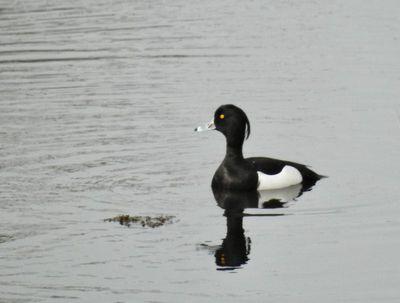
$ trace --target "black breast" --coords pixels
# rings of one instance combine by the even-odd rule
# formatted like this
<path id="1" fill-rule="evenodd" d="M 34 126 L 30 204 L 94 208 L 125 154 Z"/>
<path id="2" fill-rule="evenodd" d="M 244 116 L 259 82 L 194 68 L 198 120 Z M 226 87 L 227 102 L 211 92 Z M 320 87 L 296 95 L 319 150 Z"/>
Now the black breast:
<path id="1" fill-rule="evenodd" d="M 214 188 L 234 190 L 256 190 L 258 183 L 258 176 L 256 171 L 253 165 L 243 159 L 236 161 L 228 160 L 224 160 L 219 167 L 215 173 L 212 182 L 212 187 Z"/>

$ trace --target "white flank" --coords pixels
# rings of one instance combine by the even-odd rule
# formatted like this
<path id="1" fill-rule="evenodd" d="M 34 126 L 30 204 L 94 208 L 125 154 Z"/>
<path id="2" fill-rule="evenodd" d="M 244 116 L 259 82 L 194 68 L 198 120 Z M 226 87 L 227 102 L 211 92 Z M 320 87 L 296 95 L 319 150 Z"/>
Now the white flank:
<path id="1" fill-rule="evenodd" d="M 287 187 L 293 185 L 300 184 L 303 180 L 302 176 L 298 170 L 294 167 L 286 165 L 280 173 L 274 175 L 270 175 L 257 171 L 259 184 L 257 190 L 264 190 L 277 189 Z"/>

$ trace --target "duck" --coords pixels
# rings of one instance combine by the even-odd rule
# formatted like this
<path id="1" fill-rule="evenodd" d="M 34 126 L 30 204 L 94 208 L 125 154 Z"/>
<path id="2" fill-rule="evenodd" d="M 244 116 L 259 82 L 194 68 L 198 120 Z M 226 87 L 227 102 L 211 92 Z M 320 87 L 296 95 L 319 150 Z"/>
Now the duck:
<path id="1" fill-rule="evenodd" d="M 213 119 L 209 122 L 202 126 L 195 128 L 196 132 L 212 130 L 218 131 L 224 135 L 226 140 L 226 153 L 224 159 L 217 169 L 212 179 L 211 185 L 213 189 L 251 191 L 271 190 L 284 188 L 299 184 L 301 184 L 305 189 L 310 188 L 319 180 L 326 177 L 315 172 L 306 165 L 290 161 L 266 157 L 254 157 L 244 158 L 243 153 L 243 146 L 245 139 L 248 139 L 251 131 L 249 119 L 242 109 L 232 104 L 221 105 L 215 112 Z"/>

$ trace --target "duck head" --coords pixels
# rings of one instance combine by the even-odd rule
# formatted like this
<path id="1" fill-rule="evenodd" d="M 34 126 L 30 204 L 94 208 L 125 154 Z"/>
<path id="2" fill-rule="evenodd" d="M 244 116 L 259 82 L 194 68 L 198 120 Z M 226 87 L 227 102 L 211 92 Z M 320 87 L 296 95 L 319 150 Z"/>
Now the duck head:
<path id="1" fill-rule="evenodd" d="M 215 111 L 213 120 L 206 124 L 207 125 L 197 127 L 194 131 L 216 130 L 222 133 L 226 138 L 228 145 L 237 147 L 242 146 L 244 139 L 248 138 L 250 134 L 250 124 L 248 119 L 246 115 L 243 110 L 236 106 L 231 104 L 226 105 L 222 105 Z"/>

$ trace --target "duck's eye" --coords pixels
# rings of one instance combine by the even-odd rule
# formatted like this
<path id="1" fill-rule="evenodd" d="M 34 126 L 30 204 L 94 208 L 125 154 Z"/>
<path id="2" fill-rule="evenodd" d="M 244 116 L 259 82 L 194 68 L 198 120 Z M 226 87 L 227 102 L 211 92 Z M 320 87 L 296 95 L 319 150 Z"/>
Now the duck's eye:
<path id="1" fill-rule="evenodd" d="M 224 114 L 220 114 L 219 118 L 221 119 L 221 120 L 225 118 L 225 115 Z"/>

